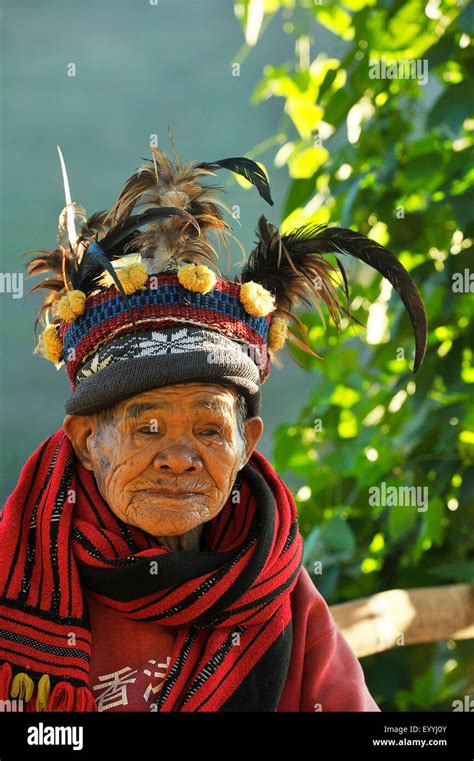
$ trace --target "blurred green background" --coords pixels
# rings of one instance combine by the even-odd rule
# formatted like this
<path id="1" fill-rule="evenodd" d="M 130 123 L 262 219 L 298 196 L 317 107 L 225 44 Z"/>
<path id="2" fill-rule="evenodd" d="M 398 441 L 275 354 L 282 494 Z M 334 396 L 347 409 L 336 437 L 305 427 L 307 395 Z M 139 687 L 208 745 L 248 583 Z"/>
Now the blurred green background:
<path id="1" fill-rule="evenodd" d="M 305 565 L 329 605 L 387 590 L 474 581 L 474 454 L 472 294 L 470 287 L 474 206 L 473 117 L 472 5 L 452 0 L 345 0 L 339 3 L 286 0 L 248 0 L 234 4 L 214 0 L 74 2 L 32 2 L 2 3 L 2 167 L 1 272 L 20 272 L 22 251 L 54 245 L 57 216 L 64 204 L 56 144 L 62 145 L 74 197 L 91 212 L 109 206 L 123 182 L 149 153 L 150 135 L 158 134 L 160 148 L 169 151 L 166 128 L 170 127 L 182 160 L 209 160 L 244 154 L 264 163 L 269 174 L 275 204 L 272 209 L 242 183 L 219 175 L 228 192 L 227 203 L 241 206 L 239 237 L 249 251 L 260 214 L 288 229 L 308 221 L 354 227 L 395 251 L 421 288 L 430 321 L 428 353 L 421 371 L 412 375 L 413 344 L 410 325 L 397 296 L 368 268 L 346 260 L 354 314 L 368 329 L 344 323 L 340 332 L 328 323 L 325 329 L 317 312 L 301 316 L 321 361 L 291 350 L 301 367 L 285 356 L 283 369 L 274 368 L 263 390 L 265 434 L 259 446 L 296 495 L 305 547 Z M 62 423 L 64 402 L 69 393 L 66 375 L 33 354 L 32 326 L 38 297 L 16 299 L 1 293 L 1 499 L 13 489 L 25 458 Z M 474 641 L 470 640 L 401 647 L 362 659 L 368 686 L 382 710 L 452 710 L 452 701 L 474 693 Z M 369 506 L 369 489 L 384 482 L 388 485 L 428 487 L 429 508 Z M 382 59 L 417 61 L 427 66 L 428 80 L 372 78 L 372 63 Z M 323 561 L 323 574 L 313 574 L 315 561 Z M 458 274 L 464 278 L 461 291 L 452 286 Z M 76 77 L 66 75 L 70 63 L 76 65 Z"/>

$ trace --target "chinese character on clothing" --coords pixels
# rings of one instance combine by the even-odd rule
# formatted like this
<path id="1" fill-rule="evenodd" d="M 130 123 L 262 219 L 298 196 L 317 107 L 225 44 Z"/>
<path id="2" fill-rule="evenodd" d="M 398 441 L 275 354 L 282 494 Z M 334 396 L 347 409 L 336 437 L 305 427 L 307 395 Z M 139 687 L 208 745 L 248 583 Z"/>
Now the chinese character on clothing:
<path id="1" fill-rule="evenodd" d="M 104 711 L 120 705 L 128 705 L 127 690 L 127 685 L 135 682 L 137 678 L 132 678 L 137 672 L 137 670 L 132 671 L 130 667 L 125 667 L 111 674 L 99 676 L 98 678 L 101 683 L 93 686 L 93 690 L 105 690 L 97 699 L 98 711 Z"/>
<path id="2" fill-rule="evenodd" d="M 162 688 L 163 684 L 163 680 L 165 676 L 167 668 L 170 662 L 170 656 L 168 656 L 165 663 L 159 663 L 157 664 L 155 660 L 149 660 L 148 663 L 153 664 L 159 669 L 163 669 L 163 671 L 158 670 L 154 672 L 154 678 L 160 679 L 161 682 L 152 687 L 151 680 L 143 696 L 146 702 L 147 702 L 151 692 L 156 695 Z M 152 676 L 152 672 L 148 669 L 144 669 L 143 673 L 148 676 Z"/>

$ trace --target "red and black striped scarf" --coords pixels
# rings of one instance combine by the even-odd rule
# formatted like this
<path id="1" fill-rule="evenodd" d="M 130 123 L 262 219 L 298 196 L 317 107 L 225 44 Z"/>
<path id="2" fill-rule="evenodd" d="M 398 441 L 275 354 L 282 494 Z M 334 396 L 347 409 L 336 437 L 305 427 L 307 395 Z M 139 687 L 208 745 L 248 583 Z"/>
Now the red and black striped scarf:
<path id="1" fill-rule="evenodd" d="M 205 524 L 201 537 L 201 551 L 172 551 L 148 534 L 117 519 L 101 496 L 93 474 L 82 466 L 62 428 L 35 450 L 26 463 L 14 492 L 7 499 L 0 521 L 0 699 L 23 698 L 28 710 L 96 711 L 95 699 L 89 689 L 89 671 L 92 637 L 83 588 L 91 590 L 99 601 L 134 620 L 180 627 L 156 710 L 163 711 L 276 711 L 286 676 L 292 647 L 291 611 L 289 594 L 295 585 L 302 562 L 303 545 L 293 496 L 265 458 L 257 451 L 239 473 L 225 506 L 213 520 Z"/>

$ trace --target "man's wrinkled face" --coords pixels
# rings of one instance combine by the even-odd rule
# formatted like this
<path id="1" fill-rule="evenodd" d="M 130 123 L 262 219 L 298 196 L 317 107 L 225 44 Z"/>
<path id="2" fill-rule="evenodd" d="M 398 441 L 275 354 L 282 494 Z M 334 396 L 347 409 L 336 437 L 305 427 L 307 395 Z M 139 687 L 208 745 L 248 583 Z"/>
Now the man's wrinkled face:
<path id="1" fill-rule="evenodd" d="M 138 527 L 155 536 L 174 536 L 183 534 L 214 518 L 225 504 L 239 469 L 247 462 L 261 434 L 263 425 L 259 417 L 246 421 L 243 440 L 239 433 L 237 424 L 236 391 L 219 385 L 195 382 L 160 388 L 130 398 L 113 408 L 111 420 L 102 421 L 96 416 L 67 416 L 64 423 L 65 430 L 83 464 L 94 472 L 101 494 L 114 513 L 125 522 Z"/>

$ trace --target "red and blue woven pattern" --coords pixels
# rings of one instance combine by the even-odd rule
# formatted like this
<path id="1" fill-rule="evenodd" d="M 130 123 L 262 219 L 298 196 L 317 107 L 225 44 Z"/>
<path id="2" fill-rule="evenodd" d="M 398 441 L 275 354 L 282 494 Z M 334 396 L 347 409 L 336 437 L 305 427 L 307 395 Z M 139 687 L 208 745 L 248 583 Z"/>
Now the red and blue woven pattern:
<path id="1" fill-rule="evenodd" d="M 266 347 L 271 314 L 265 317 L 255 317 L 246 312 L 239 298 L 241 284 L 217 279 L 214 288 L 205 294 L 184 289 L 175 273 L 150 275 L 146 290 L 140 290 L 128 296 L 137 328 L 148 329 L 182 323 L 189 323 L 215 330 L 232 339 L 254 346 L 263 351 Z M 63 353 L 68 375 L 74 387 L 76 374 L 86 359 L 96 352 L 99 346 L 133 330 L 128 309 L 121 295 L 114 285 L 87 299 L 85 312 L 70 324 L 62 322 L 60 332 L 63 342 Z"/>

